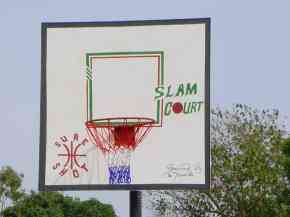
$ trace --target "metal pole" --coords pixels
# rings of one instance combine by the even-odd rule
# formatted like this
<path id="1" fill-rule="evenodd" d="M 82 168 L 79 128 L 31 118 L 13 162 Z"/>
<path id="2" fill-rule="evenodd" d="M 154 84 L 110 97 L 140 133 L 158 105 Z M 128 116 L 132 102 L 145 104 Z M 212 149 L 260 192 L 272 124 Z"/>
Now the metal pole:
<path id="1" fill-rule="evenodd" d="M 130 217 L 142 217 L 142 192 L 140 191 L 130 191 Z"/>

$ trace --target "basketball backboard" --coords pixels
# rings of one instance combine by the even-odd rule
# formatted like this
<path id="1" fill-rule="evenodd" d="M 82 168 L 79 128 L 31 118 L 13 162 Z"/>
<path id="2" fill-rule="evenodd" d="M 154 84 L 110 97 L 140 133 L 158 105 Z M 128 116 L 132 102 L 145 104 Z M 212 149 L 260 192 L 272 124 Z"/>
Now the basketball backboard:
<path id="1" fill-rule="evenodd" d="M 210 85 L 209 77 L 210 49 L 210 19 L 198 19 L 175 20 L 72 23 L 42 23 L 42 74 L 40 160 L 40 174 L 39 185 L 41 190 L 136 189 L 208 188 L 210 175 L 209 157 Z M 119 144 L 124 142 L 124 131 L 128 134 L 134 146 Z M 125 131 L 116 127 L 125 124 L 132 127 Z M 137 129 L 143 139 L 137 142 Z M 105 147 L 104 140 L 109 141 L 110 149 Z M 116 134 L 122 134 L 117 139 Z M 118 150 L 113 149 L 118 145 Z"/>

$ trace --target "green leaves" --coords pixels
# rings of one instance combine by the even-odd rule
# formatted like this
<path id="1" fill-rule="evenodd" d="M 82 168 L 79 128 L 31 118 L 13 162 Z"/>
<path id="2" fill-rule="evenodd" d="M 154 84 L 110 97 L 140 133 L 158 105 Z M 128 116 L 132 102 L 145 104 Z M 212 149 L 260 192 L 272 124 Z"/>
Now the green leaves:
<path id="1" fill-rule="evenodd" d="M 21 199 L 24 195 L 24 191 L 21 189 L 21 185 L 23 176 L 22 174 L 18 174 L 10 167 L 2 167 L 0 171 L 0 214 L 6 207 L 8 203 L 14 203 Z"/>
<path id="2" fill-rule="evenodd" d="M 69 197 L 67 197 L 60 193 L 56 192 L 32 192 L 29 194 L 25 194 L 21 187 L 23 175 L 22 174 L 18 174 L 10 167 L 3 167 L 0 171 L 0 217 L 2 212 L 3 217 L 117 217 L 111 205 L 102 204 L 102 203 L 94 199 L 83 201 Z M 13 206 L 6 207 L 8 203 Z"/>
<path id="3" fill-rule="evenodd" d="M 13 206 L 6 209 L 3 213 L 3 217 L 89 217 L 116 217 L 112 206 L 100 203 L 98 200 L 92 199 L 85 201 L 81 201 L 78 199 L 74 199 L 70 197 L 63 196 L 61 193 L 55 192 L 42 192 L 38 193 L 32 192 L 30 195 L 26 195 L 23 199 Z"/>
<path id="4" fill-rule="evenodd" d="M 285 156 L 283 164 L 284 164 L 287 176 L 290 181 L 290 138 L 288 138 L 284 141 L 283 146 L 283 152 Z"/>

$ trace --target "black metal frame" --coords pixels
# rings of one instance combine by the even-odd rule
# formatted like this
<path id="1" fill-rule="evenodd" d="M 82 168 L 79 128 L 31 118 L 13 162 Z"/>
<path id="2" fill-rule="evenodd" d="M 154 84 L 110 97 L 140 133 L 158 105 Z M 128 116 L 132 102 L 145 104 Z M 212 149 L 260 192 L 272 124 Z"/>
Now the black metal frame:
<path id="1" fill-rule="evenodd" d="M 130 191 L 129 198 L 129 216 L 132 217 L 142 217 L 142 192 L 140 191 Z"/>
<path id="2" fill-rule="evenodd" d="M 163 20 L 126 21 L 95 22 L 70 22 L 48 23 L 42 23 L 41 42 L 41 89 L 40 122 L 40 141 L 39 164 L 39 189 L 42 191 L 55 191 L 78 190 L 150 190 L 173 189 L 210 189 L 210 18 L 202 18 L 200 19 L 185 19 Z M 205 112 L 205 184 L 141 184 L 119 185 L 45 185 L 45 173 L 46 151 L 47 112 L 46 73 L 47 38 L 47 28 L 68 28 L 91 27 L 105 27 L 114 26 L 118 27 L 127 26 L 136 26 L 159 25 L 185 25 L 187 24 L 205 24 L 206 29 L 205 56 Z"/>

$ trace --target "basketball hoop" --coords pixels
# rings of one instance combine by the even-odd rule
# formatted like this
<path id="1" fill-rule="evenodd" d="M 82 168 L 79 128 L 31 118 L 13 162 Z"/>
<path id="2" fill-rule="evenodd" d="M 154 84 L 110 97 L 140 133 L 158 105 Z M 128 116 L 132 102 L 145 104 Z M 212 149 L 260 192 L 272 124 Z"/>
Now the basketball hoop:
<path id="1" fill-rule="evenodd" d="M 131 153 L 134 151 L 138 144 L 140 144 L 148 134 L 152 128 L 152 127 L 155 122 L 153 119 L 140 117 L 119 117 L 117 118 L 111 118 L 97 119 L 89 121 L 85 123 L 89 135 L 91 139 L 99 149 L 103 152 L 106 157 L 107 162 L 109 171 L 109 184 L 127 184 L 131 183 L 130 165 Z"/>

